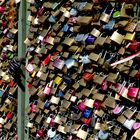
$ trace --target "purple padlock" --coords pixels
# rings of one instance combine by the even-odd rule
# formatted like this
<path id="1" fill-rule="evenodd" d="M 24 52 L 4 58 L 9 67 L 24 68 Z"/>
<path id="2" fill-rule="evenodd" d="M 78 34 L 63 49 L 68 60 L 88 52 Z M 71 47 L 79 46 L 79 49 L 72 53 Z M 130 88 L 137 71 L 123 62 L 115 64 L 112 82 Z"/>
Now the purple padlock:
<path id="1" fill-rule="evenodd" d="M 90 44 L 90 43 L 94 43 L 95 39 L 96 38 L 92 36 L 88 36 L 86 40 L 86 42 Z"/>

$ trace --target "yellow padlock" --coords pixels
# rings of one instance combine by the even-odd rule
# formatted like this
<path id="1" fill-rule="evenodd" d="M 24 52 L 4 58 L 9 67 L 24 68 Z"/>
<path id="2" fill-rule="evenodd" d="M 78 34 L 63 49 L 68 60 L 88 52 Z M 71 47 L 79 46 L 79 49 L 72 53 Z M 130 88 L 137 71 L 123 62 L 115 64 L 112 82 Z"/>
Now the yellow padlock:
<path id="1" fill-rule="evenodd" d="M 60 85 L 63 80 L 61 77 L 57 76 L 54 81 L 55 84 Z"/>
<path id="2" fill-rule="evenodd" d="M 124 36 L 124 40 L 130 40 L 130 41 L 134 39 L 135 38 L 135 34 L 137 33 L 133 32 L 135 33 L 126 33 L 125 38 Z"/>
<path id="3" fill-rule="evenodd" d="M 36 73 L 36 71 L 34 71 L 31 76 L 31 77 L 35 77 Z"/>

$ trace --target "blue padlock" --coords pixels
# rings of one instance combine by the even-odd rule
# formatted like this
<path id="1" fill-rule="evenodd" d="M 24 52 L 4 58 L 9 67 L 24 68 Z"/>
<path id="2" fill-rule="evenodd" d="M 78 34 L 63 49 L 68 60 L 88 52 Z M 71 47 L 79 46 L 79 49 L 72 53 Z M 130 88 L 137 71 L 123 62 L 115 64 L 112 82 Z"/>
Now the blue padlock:
<path id="1" fill-rule="evenodd" d="M 86 40 L 86 42 L 90 44 L 90 43 L 94 43 L 95 41 L 95 37 L 91 36 L 88 36 Z"/>
<path id="2" fill-rule="evenodd" d="M 64 32 L 68 32 L 69 31 L 69 27 L 68 24 L 65 24 L 62 30 Z"/>
<path id="3" fill-rule="evenodd" d="M 48 19 L 49 22 L 54 23 L 55 23 L 57 19 L 56 18 L 56 17 L 51 15 Z"/>
<path id="4" fill-rule="evenodd" d="M 115 23 L 115 19 L 111 19 L 113 20 L 110 20 L 107 24 L 103 26 L 103 29 L 109 30 L 113 30 Z"/>
<path id="5" fill-rule="evenodd" d="M 78 12 L 75 8 L 72 8 L 70 11 L 70 15 L 72 16 L 76 16 Z"/>
<path id="6" fill-rule="evenodd" d="M 64 93 L 60 90 L 58 93 L 58 96 L 63 98 L 64 97 Z"/>
<path id="7" fill-rule="evenodd" d="M 44 107 L 47 108 L 49 107 L 49 103 L 50 102 L 46 101 Z"/>
<path id="8" fill-rule="evenodd" d="M 92 109 L 85 109 L 83 113 L 83 117 L 85 118 L 89 118 L 90 117 L 92 113 Z"/>
<path id="9" fill-rule="evenodd" d="M 71 78 L 70 78 L 67 76 L 63 76 L 63 81 L 67 84 L 71 84 L 72 81 Z"/>

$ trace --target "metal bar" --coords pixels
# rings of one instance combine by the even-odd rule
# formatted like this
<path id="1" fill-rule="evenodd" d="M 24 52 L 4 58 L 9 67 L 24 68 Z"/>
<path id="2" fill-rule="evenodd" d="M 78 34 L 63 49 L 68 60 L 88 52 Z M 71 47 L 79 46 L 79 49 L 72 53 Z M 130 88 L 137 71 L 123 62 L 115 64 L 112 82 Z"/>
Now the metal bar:
<path id="1" fill-rule="evenodd" d="M 18 119 L 17 123 L 18 129 L 17 128 L 18 134 L 18 139 L 21 140 L 28 140 L 28 135 L 29 137 L 28 133 L 28 130 L 26 130 L 27 132 L 25 132 L 25 126 L 27 121 L 29 121 L 26 119 L 28 119 L 25 114 L 25 108 L 27 105 L 29 101 L 29 97 L 27 95 L 27 91 L 25 79 L 22 79 L 22 83 L 25 87 L 25 91 L 22 91 L 19 87 L 18 90 Z M 25 46 L 24 41 L 26 37 L 27 31 L 26 26 L 27 18 L 26 14 L 27 16 L 27 7 L 26 0 L 21 0 L 19 9 L 18 22 L 18 57 L 20 58 L 25 57 L 26 48 L 26 44 Z M 25 73 L 24 68 L 22 68 L 23 72 L 25 75 L 26 77 L 26 71 Z"/>

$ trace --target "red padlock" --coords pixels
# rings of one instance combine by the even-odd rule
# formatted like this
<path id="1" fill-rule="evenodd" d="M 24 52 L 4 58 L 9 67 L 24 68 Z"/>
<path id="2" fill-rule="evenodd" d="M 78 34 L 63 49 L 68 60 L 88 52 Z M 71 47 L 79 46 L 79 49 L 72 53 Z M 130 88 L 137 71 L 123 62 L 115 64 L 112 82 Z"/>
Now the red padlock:
<path id="1" fill-rule="evenodd" d="M 44 9 L 43 5 L 38 11 L 37 13 L 37 17 L 38 15 L 39 17 L 43 15 Z"/>
<path id="2" fill-rule="evenodd" d="M 102 102 L 97 100 L 96 99 L 93 105 L 97 110 L 101 109 Z"/>
<path id="3" fill-rule="evenodd" d="M 138 81 L 140 78 L 140 72 L 139 70 L 135 76 L 135 77 Z"/>
<path id="4" fill-rule="evenodd" d="M 137 52 L 138 51 L 138 47 L 140 47 L 140 42 L 137 42 L 135 39 L 132 44 L 131 42 L 128 47 L 129 47 L 129 49 L 133 52 Z"/>
<path id="5" fill-rule="evenodd" d="M 42 64 L 47 65 L 49 62 L 51 58 L 51 54 L 49 54 L 44 60 L 42 63 Z"/>
<path id="6" fill-rule="evenodd" d="M 93 79 L 93 74 L 89 73 L 84 73 L 83 78 L 84 80 L 89 81 Z"/>
<path id="7" fill-rule="evenodd" d="M 43 138 L 45 135 L 45 131 L 42 127 L 41 129 L 37 131 L 36 137 L 41 138 Z"/>
<path id="8" fill-rule="evenodd" d="M 12 119 L 13 116 L 11 112 L 8 112 L 6 116 L 8 120 L 9 118 L 9 120 Z"/>
<path id="9" fill-rule="evenodd" d="M 128 94 L 127 92 L 128 97 L 136 98 L 138 96 L 139 88 L 135 87 L 129 87 L 128 90 Z"/>
<path id="10" fill-rule="evenodd" d="M 53 127 L 55 126 L 55 118 L 53 117 L 50 122 L 50 126 Z"/>
<path id="11" fill-rule="evenodd" d="M 90 124 L 92 119 L 93 118 L 83 118 L 82 121 L 84 124 Z"/>

